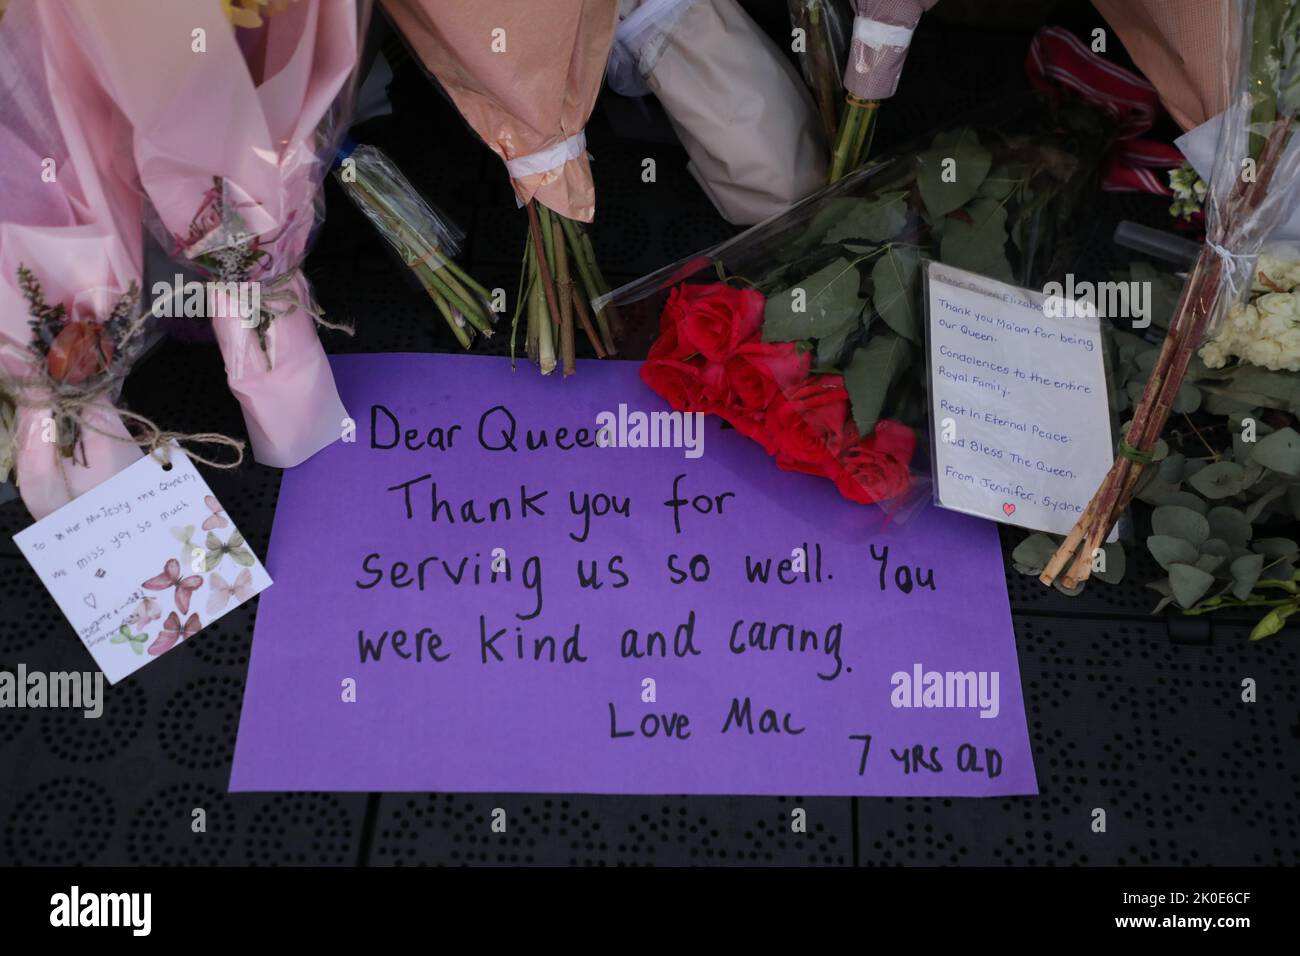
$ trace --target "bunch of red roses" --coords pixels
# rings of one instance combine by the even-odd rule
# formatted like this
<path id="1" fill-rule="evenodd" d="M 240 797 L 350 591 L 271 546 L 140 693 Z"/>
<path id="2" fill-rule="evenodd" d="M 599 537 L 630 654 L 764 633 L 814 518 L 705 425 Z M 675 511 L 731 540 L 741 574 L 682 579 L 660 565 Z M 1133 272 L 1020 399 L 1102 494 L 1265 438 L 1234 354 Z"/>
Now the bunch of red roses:
<path id="1" fill-rule="evenodd" d="M 851 417 L 849 398 L 840 375 L 810 373 L 811 356 L 792 343 L 768 343 L 760 340 L 765 300 L 759 292 L 717 284 L 674 286 L 662 314 L 660 332 L 640 372 L 644 381 L 678 411 L 718 414 L 743 434 L 762 445 L 782 469 L 830 478 L 845 498 L 866 504 L 896 498 L 911 486 L 909 466 L 917 442 L 911 427 L 883 418 L 870 435 L 860 435 Z"/>

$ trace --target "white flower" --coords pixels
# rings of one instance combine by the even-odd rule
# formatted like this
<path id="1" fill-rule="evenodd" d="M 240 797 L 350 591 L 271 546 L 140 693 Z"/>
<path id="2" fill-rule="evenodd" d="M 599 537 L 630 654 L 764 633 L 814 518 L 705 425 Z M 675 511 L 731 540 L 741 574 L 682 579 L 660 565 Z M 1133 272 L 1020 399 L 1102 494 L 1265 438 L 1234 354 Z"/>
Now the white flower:
<path id="1" fill-rule="evenodd" d="M 1209 367 L 1222 368 L 1233 355 L 1248 363 L 1273 370 L 1300 371 L 1300 293 L 1268 293 L 1255 299 L 1252 304 L 1237 304 L 1230 309 L 1223 327 L 1215 337 L 1201 348 L 1200 355 Z"/>
<path id="2" fill-rule="evenodd" d="M 1252 292 L 1290 292 L 1300 284 L 1300 262 L 1283 258 L 1267 253 L 1262 253 L 1258 260 Z"/>

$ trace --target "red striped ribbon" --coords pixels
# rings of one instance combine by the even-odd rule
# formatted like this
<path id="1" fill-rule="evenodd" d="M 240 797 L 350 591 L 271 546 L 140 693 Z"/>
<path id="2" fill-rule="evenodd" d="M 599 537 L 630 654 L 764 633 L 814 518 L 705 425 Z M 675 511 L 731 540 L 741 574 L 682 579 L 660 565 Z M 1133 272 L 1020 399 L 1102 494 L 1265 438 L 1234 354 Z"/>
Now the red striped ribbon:
<path id="1" fill-rule="evenodd" d="M 1159 97 L 1154 87 L 1140 75 L 1111 63 L 1093 52 L 1073 34 L 1059 27 L 1043 27 L 1035 36 L 1030 45 L 1025 67 L 1034 90 L 1047 93 L 1065 88 L 1110 117 L 1116 125 L 1116 139 L 1107 150 L 1102 166 L 1102 189 L 1117 192 L 1146 192 L 1163 195 L 1171 194 L 1166 177 L 1152 171 L 1177 167 L 1183 160 L 1182 153 L 1170 144 L 1142 137 L 1154 124 L 1161 108 Z"/>

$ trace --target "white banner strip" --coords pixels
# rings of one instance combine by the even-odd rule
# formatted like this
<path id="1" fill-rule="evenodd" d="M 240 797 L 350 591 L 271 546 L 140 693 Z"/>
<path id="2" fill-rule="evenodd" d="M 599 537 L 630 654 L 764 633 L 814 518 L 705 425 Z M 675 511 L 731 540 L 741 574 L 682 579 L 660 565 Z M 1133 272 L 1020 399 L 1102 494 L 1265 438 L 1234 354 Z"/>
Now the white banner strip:
<path id="1" fill-rule="evenodd" d="M 537 152 L 506 161 L 507 169 L 512 179 L 520 179 L 526 176 L 545 172 L 559 167 L 581 155 L 586 146 L 585 131 L 580 132 L 551 147 Z"/>

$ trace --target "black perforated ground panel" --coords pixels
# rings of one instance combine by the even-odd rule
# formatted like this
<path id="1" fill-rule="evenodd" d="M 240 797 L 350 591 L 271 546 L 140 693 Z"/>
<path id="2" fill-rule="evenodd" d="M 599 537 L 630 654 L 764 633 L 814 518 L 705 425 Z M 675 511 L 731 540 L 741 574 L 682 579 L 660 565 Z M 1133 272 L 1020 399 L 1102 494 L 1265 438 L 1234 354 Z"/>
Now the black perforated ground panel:
<path id="1" fill-rule="evenodd" d="M 1127 583 L 1069 599 L 1009 570 L 1008 585 L 1041 795 L 1031 798 L 965 800 L 430 794 L 228 794 L 226 789 L 256 610 L 255 600 L 109 692 L 104 717 L 87 721 L 64 710 L 0 712 L 0 864 L 376 865 L 905 864 L 1260 864 L 1300 862 L 1300 711 L 1295 687 L 1300 658 L 1295 632 L 1250 645 L 1245 624 L 1219 620 L 1177 643 L 1164 619 L 1148 616 L 1156 596 L 1139 586 L 1156 572 L 1136 556 Z M 598 108 L 589 131 L 601 208 L 592 238 L 612 282 L 633 278 L 733 234 L 699 192 L 661 119 L 613 102 Z M 498 162 L 476 143 L 409 61 L 396 64 L 395 115 L 359 128 L 357 138 L 388 149 L 414 182 L 469 232 L 465 262 L 485 284 L 514 292 L 524 226 Z M 355 338 L 325 333 L 332 351 L 447 350 L 454 344 L 414 283 L 331 183 L 328 221 L 307 266 L 325 309 L 359 324 Z M 1021 87 L 1021 62 L 1028 35 L 949 27 L 936 17 L 922 24 L 898 96 L 882 113 L 878 141 L 882 151 Z M 9 538 L 28 521 L 20 504 L 0 505 L 0 668 L 83 669 L 91 664 Z M 170 427 L 241 432 L 239 409 L 226 392 L 216 348 L 168 342 L 144 362 L 126 386 L 129 404 Z M 250 463 L 235 474 L 206 470 L 204 474 L 259 553 L 265 554 L 280 474 Z M 1096 237 L 1077 271 L 1097 275 L 1119 261 L 1105 238 L 1119 217 L 1159 223 L 1163 204 L 1158 198 L 1105 196 L 1086 218 Z M 775 31 L 782 28 L 783 2 L 747 4 Z M 641 183 L 641 160 L 657 160 L 658 183 Z M 507 833 L 493 834 L 489 821 L 497 808 L 507 812 Z M 790 832 L 795 809 L 807 813 L 807 834 Z M 1257 682 L 1257 702 L 1242 703 L 1242 680 Z M 1092 832 L 1097 809 L 1106 813 L 1106 833 Z M 195 810 L 202 809 L 206 832 L 194 833 Z M 1004 533 L 1007 554 L 1020 535 Z M 505 334 L 489 345 L 504 353 Z"/>

